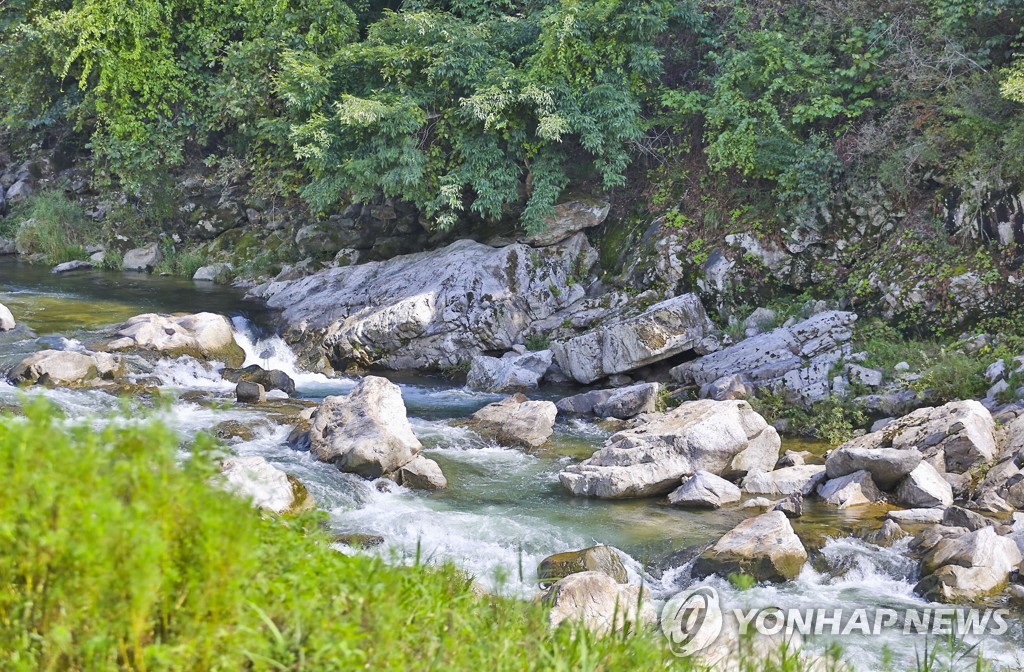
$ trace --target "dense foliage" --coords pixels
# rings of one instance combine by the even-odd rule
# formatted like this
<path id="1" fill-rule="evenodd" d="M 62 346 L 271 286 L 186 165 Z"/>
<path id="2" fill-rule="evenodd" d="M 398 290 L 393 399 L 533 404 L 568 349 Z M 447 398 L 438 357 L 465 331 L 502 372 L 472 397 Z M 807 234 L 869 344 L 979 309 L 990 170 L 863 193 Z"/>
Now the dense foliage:
<path id="1" fill-rule="evenodd" d="M 760 0 L 504 0 L 498 3 L 475 0 L 278 0 L 264 4 L 246 0 L 143 0 L 129 4 L 104 0 L 9 0 L 0 7 L 0 84 L 9 94 L 0 103 L 4 121 L 24 143 L 41 139 L 90 151 L 99 173 L 134 190 L 154 188 L 176 164 L 203 160 L 212 167 L 243 166 L 274 194 L 301 193 L 317 211 L 382 194 L 413 201 L 435 227 L 447 227 L 459 220 L 515 218 L 536 229 L 565 189 L 607 190 L 626 186 L 637 158 L 654 171 L 661 206 L 696 198 L 691 185 L 701 179 L 702 211 L 728 210 L 731 193 L 764 216 L 809 217 L 846 182 L 866 176 L 899 198 L 934 185 L 970 193 L 1024 182 L 1024 161 L 1014 149 L 1024 135 L 1020 105 L 1024 67 L 1014 57 L 1020 40 L 1023 0 L 812 0 L 800 4 Z"/>

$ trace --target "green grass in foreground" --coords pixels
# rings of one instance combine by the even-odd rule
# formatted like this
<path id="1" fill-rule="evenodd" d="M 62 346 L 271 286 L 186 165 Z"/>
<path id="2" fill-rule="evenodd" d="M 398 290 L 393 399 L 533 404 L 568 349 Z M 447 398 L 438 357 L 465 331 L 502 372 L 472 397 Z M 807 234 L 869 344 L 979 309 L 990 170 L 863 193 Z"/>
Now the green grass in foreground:
<path id="1" fill-rule="evenodd" d="M 655 634 L 598 638 L 566 628 L 548 632 L 542 607 L 523 601 L 474 595 L 464 574 L 451 567 L 394 568 L 368 557 L 348 557 L 330 549 L 316 514 L 290 519 L 260 517 L 248 504 L 207 485 L 215 470 L 209 457 L 213 442 L 200 438 L 193 459 L 179 465 L 176 460 L 177 440 L 169 430 L 154 421 L 130 428 L 67 426 L 51 406 L 34 401 L 26 407 L 27 419 L 0 418 L 0 655 L 5 670 L 350 670 L 360 668 L 399 670 L 662 669 L 672 660 L 677 670 L 690 667 L 673 658 Z"/>

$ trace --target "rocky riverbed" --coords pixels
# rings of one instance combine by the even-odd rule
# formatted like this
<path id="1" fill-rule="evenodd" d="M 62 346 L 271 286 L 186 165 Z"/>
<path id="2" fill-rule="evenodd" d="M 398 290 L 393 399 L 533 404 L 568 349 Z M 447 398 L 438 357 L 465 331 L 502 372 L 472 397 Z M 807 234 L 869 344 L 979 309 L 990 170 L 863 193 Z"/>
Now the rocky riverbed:
<path id="1" fill-rule="evenodd" d="M 0 407 L 16 408 L 30 396 L 43 394 L 70 414 L 104 422 L 124 411 L 121 401 L 162 418 L 187 442 L 200 430 L 224 440 L 223 485 L 265 509 L 288 515 L 314 506 L 326 511 L 341 553 L 377 553 L 392 562 L 456 562 L 486 590 L 548 596 L 552 623 L 579 617 L 599 631 L 652 620 L 661 604 L 681 589 L 705 582 L 739 605 L 907 607 L 941 603 L 1016 606 L 1024 591 L 1017 582 L 1024 542 L 1024 472 L 1024 416 L 1017 407 L 972 399 L 930 407 L 860 368 L 849 340 L 855 314 L 824 308 L 811 316 L 728 345 L 713 327 L 696 297 L 685 295 L 639 306 L 602 306 L 584 292 L 555 295 L 545 285 L 566 277 L 557 265 L 582 253 L 582 239 L 562 249 L 541 248 L 540 261 L 526 264 L 480 249 L 478 263 L 437 274 L 432 291 L 412 292 L 415 264 L 398 276 L 389 268 L 329 273 L 322 284 L 310 280 L 255 292 L 283 311 L 283 320 L 233 290 L 140 275 L 87 271 L 55 276 L 8 261 L 0 269 L 0 341 Z M 892 416 L 839 447 L 801 441 L 768 422 L 745 400 L 764 388 L 803 404 L 834 393 L 857 378 Z M 879 663 L 883 644 L 908 661 L 923 642 L 896 632 L 865 647 L 863 670 Z M 545 320 L 573 321 L 548 348 L 527 350 L 524 341 Z M 985 654 L 1008 662 L 1022 642 L 1019 620 L 1008 636 L 985 644 Z M 411 371 L 441 364 L 467 366 L 465 381 Z M 741 590 L 729 580 L 739 572 L 753 578 L 753 587 Z M 335 372 L 351 365 L 377 365 L 376 371 Z M 639 606 L 616 616 L 616 599 Z M 826 643 L 808 642 L 812 654 Z"/>

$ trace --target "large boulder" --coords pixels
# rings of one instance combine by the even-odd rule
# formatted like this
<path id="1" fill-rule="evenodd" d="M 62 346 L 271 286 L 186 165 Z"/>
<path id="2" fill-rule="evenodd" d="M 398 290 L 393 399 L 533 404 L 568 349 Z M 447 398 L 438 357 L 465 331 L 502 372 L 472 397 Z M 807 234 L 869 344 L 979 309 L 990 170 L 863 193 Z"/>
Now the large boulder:
<path id="1" fill-rule="evenodd" d="M 225 480 L 225 487 L 231 492 L 249 499 L 260 508 L 278 513 L 295 512 L 313 507 L 313 501 L 303 486 L 283 471 L 272 465 L 260 456 L 229 457 L 221 463 L 221 472 Z"/>
<path id="2" fill-rule="evenodd" d="M 420 453 L 422 446 L 414 434 L 406 415 L 406 410 L 399 387 L 382 377 L 366 376 L 347 396 L 329 396 L 322 401 L 313 418 L 309 435 L 311 452 L 318 460 L 335 464 L 341 471 L 357 474 L 367 478 L 396 477 L 399 469 L 413 461 Z"/>
<path id="3" fill-rule="evenodd" d="M 550 626 L 554 628 L 565 621 L 576 622 L 592 632 L 603 634 L 627 628 L 639 630 L 656 622 L 656 614 L 647 588 L 636 585 L 623 585 L 601 571 L 587 571 L 569 575 L 551 586 L 543 596 L 543 601 L 550 606 L 549 619 Z"/>
<path id="4" fill-rule="evenodd" d="M 732 483 L 707 471 L 697 471 L 694 475 L 684 480 L 681 486 L 670 493 L 668 497 L 670 504 L 677 506 L 689 508 L 705 508 L 716 509 L 725 504 L 738 502 L 741 498 L 741 490 Z"/>
<path id="5" fill-rule="evenodd" d="M 701 470 L 736 479 L 749 472 L 769 470 L 777 461 L 781 443 L 777 432 L 744 401 L 721 401 L 703 400 L 685 403 L 666 413 L 644 415 L 633 421 L 632 427 L 612 435 L 601 449 L 579 464 L 567 467 L 559 475 L 561 483 L 574 495 L 614 499 L 665 495 L 678 486 L 682 478 Z"/>
<path id="6" fill-rule="evenodd" d="M 473 355 L 488 351 L 508 351 L 521 340 L 529 325 L 549 317 L 584 298 L 584 284 L 572 280 L 582 272 L 587 273 L 598 257 L 581 233 L 564 243 L 536 250 L 520 243 L 497 248 L 464 239 L 441 249 L 350 266 L 330 268 L 299 279 L 269 283 L 253 289 L 252 295 L 266 299 L 271 308 L 281 309 L 288 340 L 314 344 L 335 364 L 373 364 L 392 369 L 443 368 L 467 363 Z"/>
<path id="7" fill-rule="evenodd" d="M 542 560 L 537 569 L 538 580 L 543 587 L 572 574 L 590 571 L 602 572 L 612 578 L 619 583 L 624 584 L 628 582 L 628 574 L 616 550 L 607 546 L 595 546 L 580 550 L 563 552 L 549 556 Z"/>
<path id="8" fill-rule="evenodd" d="M 539 247 L 551 245 L 562 241 L 583 230 L 600 225 L 606 218 L 610 210 L 610 203 L 605 201 L 586 199 L 577 199 L 563 202 L 555 205 L 553 214 L 545 219 L 545 228 L 538 233 L 530 234 L 520 237 L 520 242 Z"/>
<path id="9" fill-rule="evenodd" d="M 943 507 L 953 505 L 953 495 L 952 488 L 939 472 L 927 462 L 922 462 L 898 485 L 896 492 L 897 501 L 904 506 L 915 508 Z"/>
<path id="10" fill-rule="evenodd" d="M 829 480 L 819 485 L 817 490 L 818 494 L 826 503 L 841 509 L 882 501 L 884 497 L 868 471 L 859 471 Z"/>
<path id="11" fill-rule="evenodd" d="M 741 376 L 745 386 L 748 382 L 755 388 L 768 388 L 785 392 L 795 400 L 806 405 L 825 398 L 830 395 L 831 383 L 830 371 L 850 352 L 849 342 L 857 315 L 848 312 L 826 311 L 789 327 L 780 327 L 676 367 L 671 372 L 674 379 L 685 384 L 697 384 L 707 391 L 730 386 L 716 381 Z"/>
<path id="12" fill-rule="evenodd" d="M 239 369 L 225 369 L 221 375 L 227 380 L 234 382 L 246 381 L 260 384 L 267 390 L 279 390 L 287 394 L 293 394 L 296 389 L 294 380 L 285 372 L 277 369 L 267 370 L 255 364 Z"/>
<path id="13" fill-rule="evenodd" d="M 42 383 L 71 384 L 84 382 L 97 378 L 113 378 L 122 367 L 122 363 L 119 358 L 107 353 L 87 352 L 60 350 L 44 350 L 29 355 L 11 369 L 9 378 L 16 383 Z"/>
<path id="14" fill-rule="evenodd" d="M 490 404 L 473 413 L 470 418 L 462 423 L 491 438 L 502 444 L 522 447 L 528 449 L 540 447 L 546 443 L 552 434 L 557 412 L 555 404 L 549 401 L 531 401 L 521 394 L 515 394 L 501 401 Z"/>
<path id="15" fill-rule="evenodd" d="M 726 576 L 735 573 L 748 574 L 758 581 L 770 581 L 774 582 L 792 580 L 799 574 L 808 557 L 806 550 L 794 531 L 786 515 L 780 511 L 772 511 L 761 515 L 746 519 L 725 535 L 709 549 L 700 555 L 694 563 L 692 573 L 695 578 L 703 578 L 711 575 Z"/>
<path id="16" fill-rule="evenodd" d="M 471 361 L 466 383 L 470 389 L 502 393 L 519 392 L 537 388 L 541 379 L 552 363 L 552 353 L 549 349 L 533 352 L 520 353 L 512 351 L 499 358 L 480 355 L 474 356 Z"/>
<path id="17" fill-rule="evenodd" d="M 826 473 L 831 480 L 864 471 L 870 474 L 875 484 L 884 489 L 890 490 L 919 465 L 923 458 L 922 453 L 914 448 L 899 449 L 874 447 L 875 439 L 866 437 L 858 437 L 840 446 L 831 452 L 826 460 Z"/>
<path id="18" fill-rule="evenodd" d="M 222 361 L 229 366 L 238 366 L 245 360 L 245 353 L 236 342 L 230 321 L 224 316 L 206 312 L 192 314 L 144 314 L 133 317 L 118 328 L 114 339 L 106 344 L 109 350 L 121 350 L 134 349 L 156 351 L 169 356 L 189 355 L 198 358 Z"/>
<path id="19" fill-rule="evenodd" d="M 786 496 L 796 493 L 804 495 L 811 493 L 826 478 L 825 467 L 821 465 L 800 465 L 769 471 L 756 471 L 749 474 L 742 482 L 741 486 L 744 492 L 751 494 L 771 496 L 775 497 Z"/>
<path id="20" fill-rule="evenodd" d="M 5 305 L 0 304 L 0 332 L 13 330 L 16 326 L 16 322 L 12 313 Z"/>
<path id="21" fill-rule="evenodd" d="M 124 270 L 143 271 L 151 271 L 162 261 L 163 257 L 158 244 L 152 243 L 141 248 L 132 249 L 126 252 L 123 256 L 122 266 Z"/>
<path id="22" fill-rule="evenodd" d="M 837 455 L 851 448 L 866 449 L 890 448 L 901 451 L 912 450 L 920 451 L 924 459 L 940 470 L 961 475 L 973 467 L 991 464 L 997 454 L 996 431 L 994 420 L 988 410 L 978 402 L 972 400 L 952 402 L 940 407 L 921 408 L 888 424 L 880 430 L 848 442 L 835 451 Z M 887 478 L 883 478 L 881 472 L 872 471 L 873 476 L 881 487 L 886 487 Z M 847 466 L 868 469 L 866 463 L 855 462 Z"/>
<path id="23" fill-rule="evenodd" d="M 192 279 L 195 281 L 221 283 L 226 283 L 230 278 L 232 268 L 230 264 L 224 263 L 216 263 L 201 267 L 195 271 Z"/>
<path id="24" fill-rule="evenodd" d="M 629 419 L 644 413 L 652 413 L 657 410 L 659 393 L 661 388 L 660 383 L 640 383 L 624 387 L 589 391 L 561 399 L 556 404 L 559 413 L 567 415 L 595 416 L 605 418 Z"/>
<path id="25" fill-rule="evenodd" d="M 1016 571 L 1022 561 L 1022 555 L 1014 541 L 998 535 L 993 527 L 987 527 L 953 538 L 943 539 L 923 558 L 921 572 L 924 577 L 914 589 L 929 599 L 949 602 L 977 599 L 993 593 L 1005 585 L 1011 572 Z"/>
<path id="26" fill-rule="evenodd" d="M 655 304 L 641 314 L 609 323 L 576 337 L 551 344 L 555 359 L 562 371 L 580 383 L 588 384 L 604 377 L 633 370 L 688 351 L 702 353 L 714 347 L 714 327 L 707 315 L 699 298 L 693 294 L 686 294 Z"/>

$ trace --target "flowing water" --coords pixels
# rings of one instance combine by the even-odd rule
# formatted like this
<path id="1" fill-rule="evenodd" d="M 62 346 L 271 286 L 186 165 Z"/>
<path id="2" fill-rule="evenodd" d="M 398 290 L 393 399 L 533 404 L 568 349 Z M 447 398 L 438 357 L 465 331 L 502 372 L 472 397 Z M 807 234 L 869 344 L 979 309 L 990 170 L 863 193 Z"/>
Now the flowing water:
<path id="1" fill-rule="evenodd" d="M 231 401 L 234 386 L 219 377 L 218 367 L 186 358 L 161 360 L 147 377 L 158 379 L 161 393 L 176 400 L 153 411 L 185 439 L 227 420 L 241 421 L 257 428 L 253 439 L 229 444 L 234 453 L 260 455 L 303 481 L 338 532 L 383 536 L 386 543 L 365 552 L 339 546 L 339 553 L 373 552 L 395 563 L 412 563 L 418 556 L 432 562 L 453 561 L 491 589 L 524 596 L 534 595 L 537 563 L 548 554 L 604 543 L 620 549 L 632 579 L 646 582 L 659 604 L 690 584 L 687 563 L 694 547 L 709 544 L 750 514 L 750 510 L 683 511 L 654 500 L 612 502 L 572 498 L 560 486 L 556 475 L 562 467 L 591 454 L 609 434 L 594 423 L 559 420 L 550 447 L 531 454 L 486 442 L 468 429 L 450 426 L 448 420 L 464 417 L 501 396 L 468 391 L 441 378 L 392 377 L 400 386 L 414 431 L 449 479 L 447 491 L 429 493 L 373 483 L 342 473 L 285 443 L 291 428 L 259 407 L 235 407 Z M 301 370 L 286 343 L 268 329 L 269 315 L 233 289 L 160 277 L 90 271 L 63 276 L 0 258 L 0 298 L 28 328 L 0 336 L 0 368 L 34 349 L 80 347 L 99 331 L 141 312 L 210 310 L 231 316 L 248 363 L 284 370 L 296 380 L 298 398 L 309 401 L 347 393 L 358 381 L 349 377 L 330 377 Z M 884 508 L 840 512 L 809 502 L 808 511 L 793 527 L 816 553 L 795 582 L 739 590 L 723 580 L 710 580 L 728 603 L 738 606 L 799 608 L 920 607 L 927 603 L 912 593 L 917 564 L 906 557 L 905 543 L 886 550 L 858 540 L 855 532 L 880 525 Z M 896 669 L 904 669 L 924 647 L 924 638 L 894 631 L 879 638 L 842 638 L 859 670 L 881 669 L 883 647 L 892 650 Z M 35 388 L 27 394 L 44 394 L 73 417 L 110 417 L 122 408 L 121 401 L 102 391 Z M 1017 669 L 1022 640 L 1020 623 L 1014 622 L 1009 636 L 984 642 L 985 653 Z M 0 379 L 0 407 L 17 403 L 23 393 Z M 786 439 L 782 447 L 822 452 L 824 446 Z M 144 398 L 129 401 L 134 408 L 150 405 Z"/>

